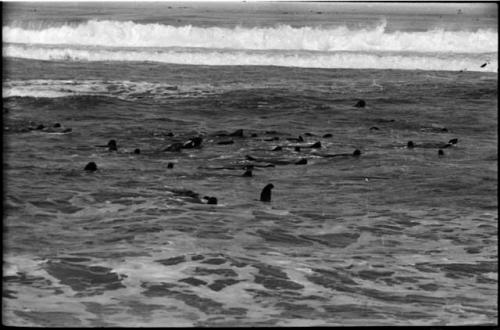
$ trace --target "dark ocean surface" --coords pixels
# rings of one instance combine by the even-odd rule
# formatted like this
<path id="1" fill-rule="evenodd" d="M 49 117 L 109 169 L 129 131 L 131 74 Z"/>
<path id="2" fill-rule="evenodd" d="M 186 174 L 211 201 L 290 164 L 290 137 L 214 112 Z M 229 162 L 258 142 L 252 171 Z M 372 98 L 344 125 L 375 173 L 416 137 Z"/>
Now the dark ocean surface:
<path id="1" fill-rule="evenodd" d="M 93 4 L 3 3 L 3 139 L 4 210 L 3 323 L 18 326 L 320 326 L 498 324 L 498 132 L 497 23 L 496 6 L 456 4 L 426 8 L 410 5 L 367 7 L 360 4 L 199 4 L 186 2 L 146 4 L 116 3 Z M 165 152 L 173 143 L 184 143 L 199 135 L 203 139 L 200 147 Z M 274 185 L 271 202 L 259 202 L 261 189 L 269 183 Z M 201 203 L 203 195 L 217 197 L 217 205 Z M 242 176 L 248 164 L 254 165 L 252 178 Z M 98 171 L 83 171 L 88 162 L 96 162 Z M 117 152 L 104 147 L 113 138 L 117 143 Z M 353 106 L 362 98 L 366 107 Z M 321 148 L 310 148 L 319 140 Z"/>

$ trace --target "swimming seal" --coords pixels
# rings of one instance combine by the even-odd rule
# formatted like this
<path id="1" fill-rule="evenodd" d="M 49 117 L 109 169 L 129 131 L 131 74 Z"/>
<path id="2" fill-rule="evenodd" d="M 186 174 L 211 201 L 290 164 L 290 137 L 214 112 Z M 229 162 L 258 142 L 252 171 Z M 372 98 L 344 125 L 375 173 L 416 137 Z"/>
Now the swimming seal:
<path id="1" fill-rule="evenodd" d="M 322 146 L 320 141 L 318 141 L 313 144 L 308 147 L 312 148 L 321 148 Z"/>
<path id="2" fill-rule="evenodd" d="M 366 103 L 364 100 L 360 99 L 354 106 L 360 108 L 361 108 L 365 107 Z"/>
<path id="3" fill-rule="evenodd" d="M 198 137 L 194 137 L 187 141 L 182 145 L 182 148 L 197 148 L 201 146 L 203 139 L 201 136 L 196 136 Z"/>
<path id="4" fill-rule="evenodd" d="M 277 146 L 270 151 L 282 151 L 282 147 L 281 146 Z"/>
<path id="5" fill-rule="evenodd" d="M 246 177 L 251 177 L 253 176 L 252 171 L 251 169 L 247 169 L 243 175 L 241 176 Z"/>
<path id="6" fill-rule="evenodd" d="M 170 169 L 172 169 L 174 166 L 174 164 L 170 162 L 167 164 L 167 168 Z"/>
<path id="7" fill-rule="evenodd" d="M 176 143 L 173 143 L 164 149 L 162 150 L 165 151 L 178 152 L 182 150 L 183 144 L 179 142 L 174 142 Z"/>
<path id="8" fill-rule="evenodd" d="M 227 136 L 238 137 L 244 137 L 243 130 L 244 129 L 238 129 L 232 133 L 231 133 Z"/>
<path id="9" fill-rule="evenodd" d="M 271 189 L 275 188 L 273 184 L 267 184 L 263 189 L 260 196 L 260 201 L 265 202 L 270 202 L 271 200 Z"/>
<path id="10" fill-rule="evenodd" d="M 414 145 L 413 141 L 408 141 L 407 146 L 407 148 L 411 149 L 414 148 L 415 145 Z"/>
<path id="11" fill-rule="evenodd" d="M 216 197 L 214 197 L 204 196 L 203 199 L 208 201 L 207 202 L 206 204 L 211 204 L 216 205 L 218 201 Z"/>
<path id="12" fill-rule="evenodd" d="M 295 162 L 295 165 L 303 165 L 307 164 L 307 159 L 305 158 L 301 158 L 299 161 Z"/>
<path id="13" fill-rule="evenodd" d="M 444 154 L 444 152 L 441 148 L 440 150 L 439 148 L 438 153 L 439 156 L 443 156 Z"/>
<path id="14" fill-rule="evenodd" d="M 97 170 L 97 166 L 95 162 L 90 162 L 85 166 L 84 170 L 89 172 L 93 172 Z"/>
<path id="15" fill-rule="evenodd" d="M 299 146 L 297 146 L 293 149 L 297 152 L 300 152 L 301 150 Z"/>
<path id="16" fill-rule="evenodd" d="M 325 135 L 324 133 L 323 138 L 331 138 L 332 136 L 332 134 L 328 133 L 326 134 Z"/>
<path id="17" fill-rule="evenodd" d="M 458 143 L 458 139 L 456 138 L 452 138 L 454 139 L 450 139 L 448 143 L 451 144 L 457 144 Z"/>
<path id="18" fill-rule="evenodd" d="M 109 141 L 107 145 L 109 151 L 117 151 L 117 147 L 116 140 L 113 139 Z"/>
<path id="19" fill-rule="evenodd" d="M 359 149 L 355 149 L 352 155 L 355 157 L 359 157 L 361 155 L 361 151 Z"/>
<path id="20" fill-rule="evenodd" d="M 134 154 L 140 154 L 140 150 L 141 149 L 137 148 L 134 150 Z"/>

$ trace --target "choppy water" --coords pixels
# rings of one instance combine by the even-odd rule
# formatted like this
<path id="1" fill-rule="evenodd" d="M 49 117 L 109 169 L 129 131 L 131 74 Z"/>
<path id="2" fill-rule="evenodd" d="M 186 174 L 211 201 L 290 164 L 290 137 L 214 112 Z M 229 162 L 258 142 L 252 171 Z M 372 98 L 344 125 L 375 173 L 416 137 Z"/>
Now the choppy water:
<path id="1" fill-rule="evenodd" d="M 8 52 L 14 39 L 4 43 L 4 267 L 3 314 L 5 324 L 45 326 L 215 326 L 314 325 L 429 325 L 496 324 L 498 319 L 497 88 L 497 72 L 476 62 L 474 70 L 421 68 L 357 69 L 245 65 L 184 65 L 154 61 L 65 58 L 21 58 Z M 360 20 L 370 17 L 376 27 L 382 15 L 386 21 L 386 34 L 401 31 L 412 33 L 432 21 L 458 33 L 454 9 L 443 12 L 447 24 L 428 14 L 409 27 L 403 14 L 372 14 L 322 7 L 301 7 L 285 21 L 282 7 L 261 7 L 244 15 L 237 11 L 216 15 L 216 9 L 188 8 L 190 4 L 170 4 L 181 21 L 168 21 L 167 8 L 153 16 L 154 6 L 139 15 L 125 5 L 100 8 L 101 18 L 82 7 L 52 11 L 39 7 L 36 14 L 19 4 L 5 14 L 3 31 L 20 27 L 15 18 L 26 18 L 39 27 L 87 24 L 92 19 L 132 20 L 135 24 L 166 24 L 177 30 L 186 22 L 207 28 L 254 28 L 249 17 L 268 18 L 297 28 L 321 25 L 309 16 L 339 11 L 347 29 L 358 30 Z M 471 33 L 496 33 L 496 19 L 481 13 L 462 24 Z M 175 152 L 161 151 L 174 142 L 183 142 L 197 135 L 203 136 L 202 147 Z M 266 165 L 245 156 L 290 164 L 254 168 L 252 177 L 242 177 L 245 164 Z M 218 198 L 218 205 L 193 203 L 186 190 Z M 260 191 L 267 183 L 274 183 L 271 203 L 259 202 Z M 458 55 L 448 49 L 442 57 L 461 56 L 471 61 L 483 52 Z M 359 148 L 362 156 L 320 157 L 326 154 L 350 153 Z M 455 138 L 459 140 L 438 157 L 438 147 Z M 112 138 L 118 142 L 118 152 L 102 147 Z M 286 148 L 291 145 L 306 146 L 320 140 L 322 148 Z M 82 169 L 93 160 L 99 169 L 91 174 Z M 241 129 L 244 136 L 219 136 Z M 367 102 L 364 108 L 353 107 L 359 98 Z M 492 64 L 497 58 L 496 50 L 488 50 Z M 290 52 L 307 56 L 309 50 L 295 49 Z M 163 51 L 178 51 L 166 45 L 156 45 Z M 206 51 L 184 47 L 185 54 Z M 67 47 L 45 44 L 18 47 Z M 405 146 L 410 139 L 417 145 L 411 150 Z M 219 50 L 226 55 L 243 50 Z M 275 51 L 259 50 L 267 58 Z M 341 29 L 337 20 L 328 28 Z M 293 164 L 304 157 L 308 164 Z M 301 135 L 304 142 L 289 141 Z M 322 22 L 333 22 L 328 14 Z M 32 129 L 42 123 L 46 129 Z M 72 132 L 60 134 L 67 127 Z"/>

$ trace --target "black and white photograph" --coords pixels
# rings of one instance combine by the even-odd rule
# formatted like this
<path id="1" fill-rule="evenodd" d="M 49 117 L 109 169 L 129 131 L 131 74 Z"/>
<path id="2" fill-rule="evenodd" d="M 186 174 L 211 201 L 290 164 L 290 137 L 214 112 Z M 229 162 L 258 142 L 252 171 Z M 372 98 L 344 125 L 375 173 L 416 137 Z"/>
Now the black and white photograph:
<path id="1" fill-rule="evenodd" d="M 498 326 L 498 2 L 261 1 L 2 1 L 3 199 L 3 238 L 2 325 L 17 327 L 129 327 L 249 327 Z"/>

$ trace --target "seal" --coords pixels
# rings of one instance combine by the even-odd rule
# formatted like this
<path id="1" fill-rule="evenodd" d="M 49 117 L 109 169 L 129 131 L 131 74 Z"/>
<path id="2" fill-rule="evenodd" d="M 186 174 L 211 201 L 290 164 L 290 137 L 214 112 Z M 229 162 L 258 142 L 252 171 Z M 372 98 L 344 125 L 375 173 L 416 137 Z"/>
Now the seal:
<path id="1" fill-rule="evenodd" d="M 312 148 L 321 148 L 322 146 L 320 141 L 318 141 L 313 144 L 308 147 Z"/>
<path id="2" fill-rule="evenodd" d="M 107 145 L 109 151 L 117 151 L 117 145 L 116 140 L 113 139 L 109 141 Z"/>
<path id="3" fill-rule="evenodd" d="M 238 129 L 232 133 L 231 133 L 227 136 L 238 137 L 244 137 L 243 130 L 244 129 Z"/>
<path id="4" fill-rule="evenodd" d="M 302 158 L 296 162 L 295 161 L 295 165 L 303 165 L 307 164 L 307 160 L 306 158 Z"/>
<path id="5" fill-rule="evenodd" d="M 324 133 L 323 138 L 331 138 L 333 135 L 329 133 L 325 134 Z"/>
<path id="6" fill-rule="evenodd" d="M 444 152 L 441 148 L 440 150 L 439 148 L 438 153 L 439 156 L 443 156 L 444 154 Z"/>
<path id="7" fill-rule="evenodd" d="M 170 169 L 172 169 L 174 166 L 174 164 L 170 162 L 167 164 L 167 168 Z"/>
<path id="8" fill-rule="evenodd" d="M 274 185 L 270 183 L 271 184 L 267 184 L 263 189 L 260 196 L 260 201 L 265 202 L 270 202 L 271 200 L 271 189 L 275 188 L 274 187 Z"/>
<path id="9" fill-rule="evenodd" d="M 137 148 L 134 150 L 134 154 L 140 154 L 140 150 L 141 149 Z"/>
<path id="10" fill-rule="evenodd" d="M 357 157 L 359 157 L 361 155 L 361 151 L 359 149 L 355 149 L 353 153 L 352 152 L 352 156 Z"/>
<path id="11" fill-rule="evenodd" d="M 196 148 L 200 147 L 203 141 L 203 138 L 200 136 L 196 136 L 198 137 L 194 137 L 185 142 L 182 146 L 182 148 Z"/>
<path id="12" fill-rule="evenodd" d="M 408 141 L 407 144 L 407 148 L 410 149 L 414 148 L 414 146 L 415 146 L 413 141 Z"/>
<path id="13" fill-rule="evenodd" d="M 454 139 L 450 139 L 448 143 L 451 144 L 457 144 L 458 143 L 458 139 L 456 138 L 452 138 Z"/>
<path id="14" fill-rule="evenodd" d="M 163 151 L 180 152 L 183 146 L 183 143 L 177 142 L 170 144 L 169 146 L 164 149 L 163 150 Z"/>
<path id="15" fill-rule="evenodd" d="M 252 171 L 252 169 L 248 168 L 242 176 L 245 177 L 251 177 L 253 176 Z"/>
<path id="16" fill-rule="evenodd" d="M 282 151 L 282 147 L 281 146 L 277 146 L 270 151 Z"/>
<path id="17" fill-rule="evenodd" d="M 365 107 L 366 103 L 364 100 L 360 99 L 354 106 L 360 108 L 361 108 Z"/>
<path id="18" fill-rule="evenodd" d="M 205 204 L 211 204 L 216 205 L 218 201 L 216 197 L 213 197 L 205 196 L 202 198 L 208 202 Z"/>
<path id="19" fill-rule="evenodd" d="M 97 166 L 95 162 L 89 162 L 84 168 L 84 170 L 89 172 L 93 172 L 97 170 Z"/>

